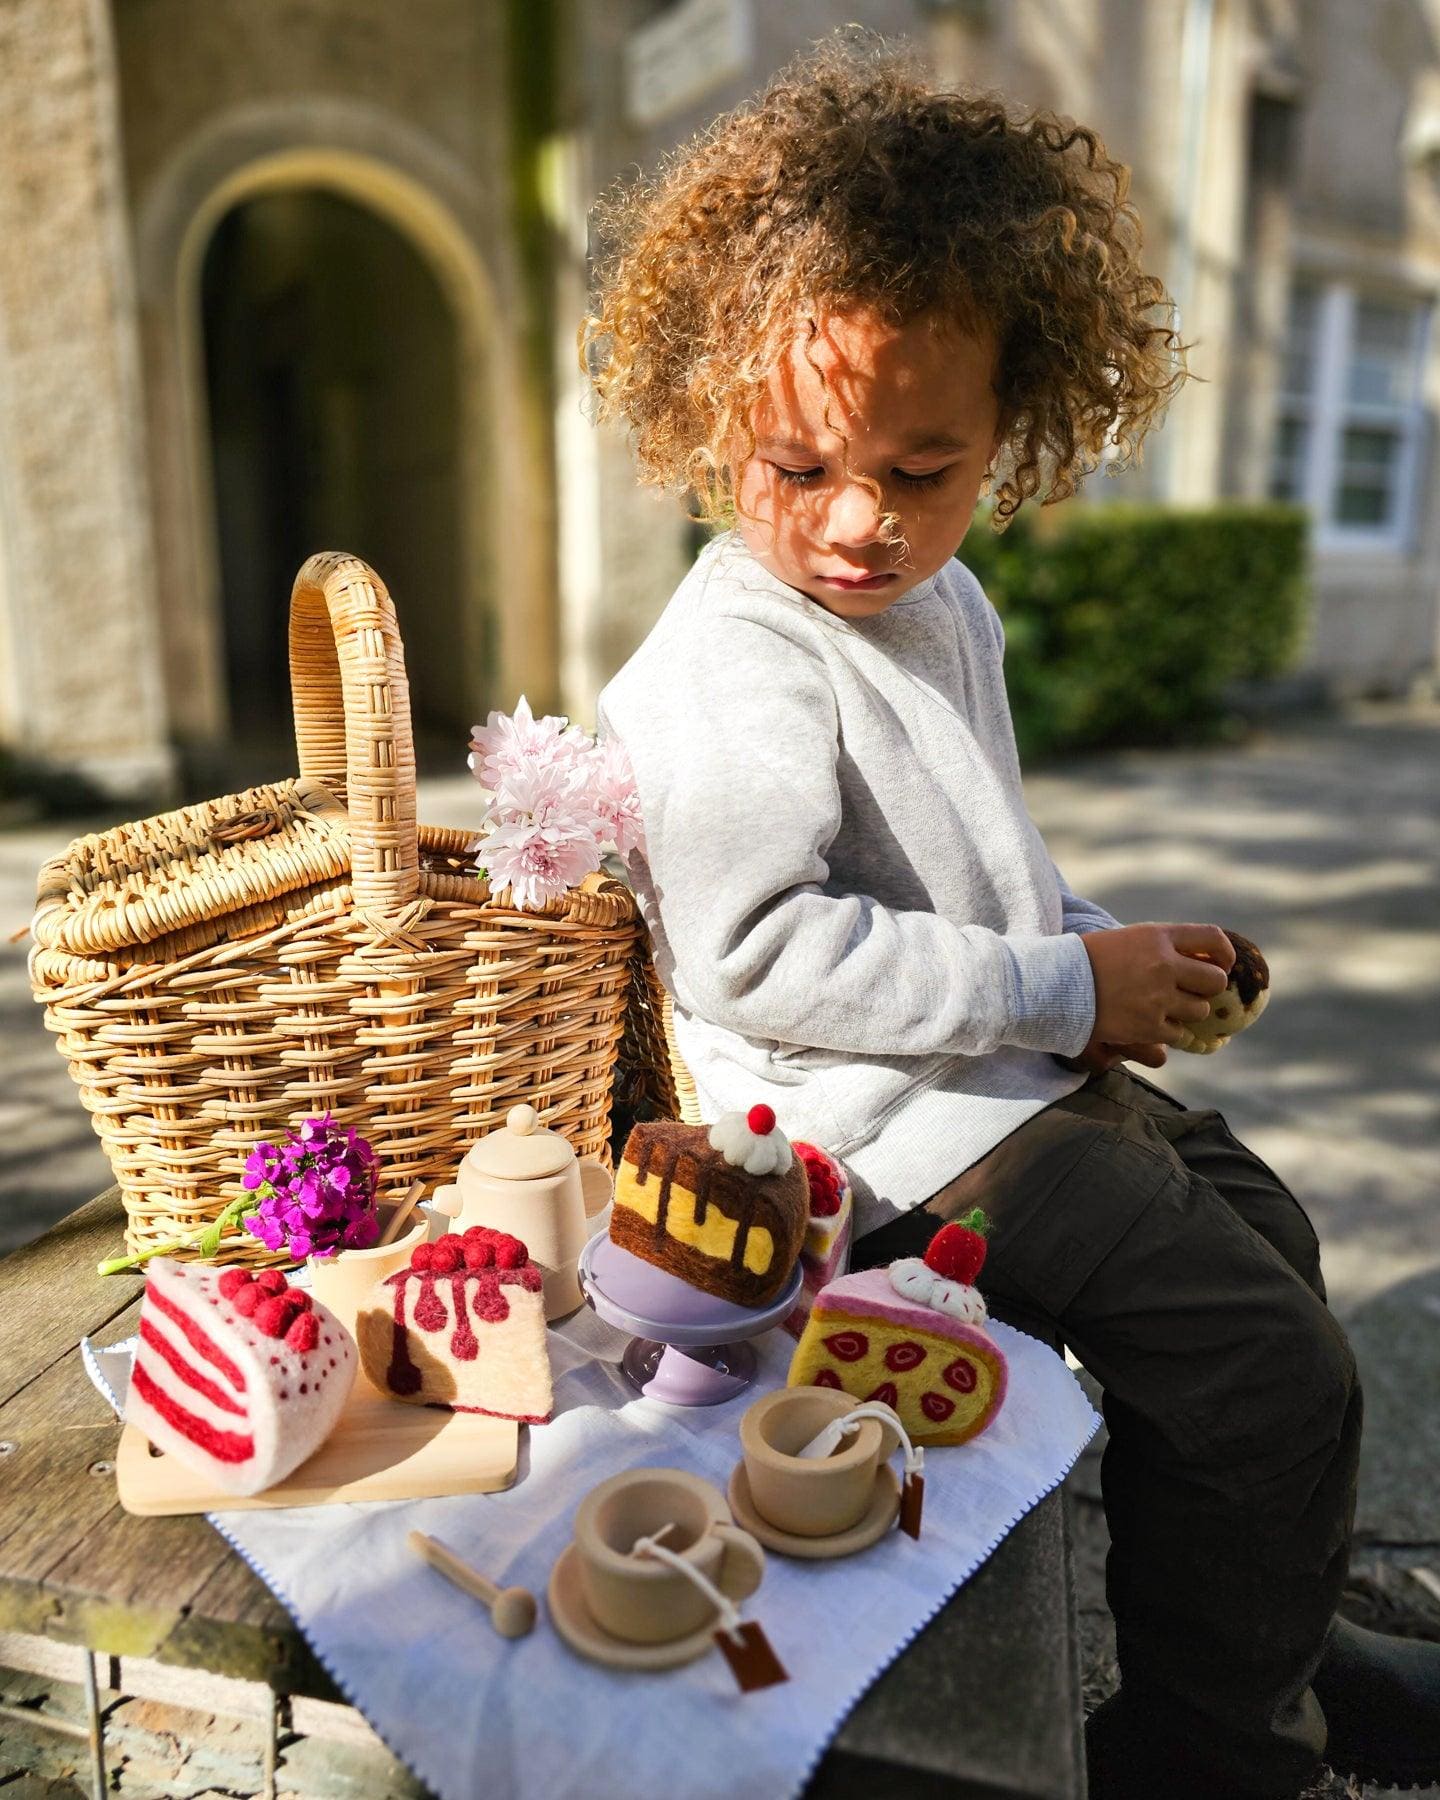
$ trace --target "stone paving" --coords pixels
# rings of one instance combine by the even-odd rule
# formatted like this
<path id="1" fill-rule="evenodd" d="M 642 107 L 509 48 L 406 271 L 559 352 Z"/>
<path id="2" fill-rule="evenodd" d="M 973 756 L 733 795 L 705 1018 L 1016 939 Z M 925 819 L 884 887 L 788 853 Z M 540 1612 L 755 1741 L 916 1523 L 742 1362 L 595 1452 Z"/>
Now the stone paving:
<path id="1" fill-rule="evenodd" d="M 1026 784 L 1030 809 L 1068 883 L 1127 922 L 1149 919 L 1222 923 L 1257 941 L 1272 967 L 1273 1003 L 1253 1030 L 1217 1054 L 1201 1058 L 1173 1052 L 1164 1070 L 1143 1073 L 1192 1106 L 1215 1107 L 1296 1193 L 1317 1227 L 1331 1308 L 1348 1328 L 1366 1391 L 1366 1426 L 1347 1612 L 1370 1628 L 1440 1638 L 1440 1077 L 1440 707 L 1354 704 L 1333 718 L 1293 721 L 1236 748 L 1210 752 L 1113 754 L 1035 776 Z M 1098 1484 L 1103 1428 L 1071 1476 L 1088 1704 L 1105 1697 L 1118 1681 L 1102 1578 L 1107 1540 Z M 1321 1794 L 1372 1793 L 1334 1780 Z"/>
<path id="2" fill-rule="evenodd" d="M 1258 941 L 1272 966 L 1274 1001 L 1257 1028 L 1214 1057 L 1172 1056 L 1165 1070 L 1146 1073 L 1189 1104 L 1218 1107 L 1238 1134 L 1274 1167 L 1305 1205 L 1320 1235 L 1331 1306 L 1351 1334 L 1366 1386 L 1367 1426 L 1349 1611 L 1380 1628 L 1440 1636 L 1440 1164 L 1440 705 L 1420 702 L 1352 703 L 1332 715 L 1284 720 L 1237 747 L 1189 752 L 1135 752 L 1088 758 L 1035 775 L 1026 785 L 1030 809 L 1069 884 L 1126 920 L 1194 920 L 1225 924 Z M 108 1183 L 108 1170 L 24 981 L 24 946 L 3 943 L 31 914 L 35 868 L 80 826 L 15 821 L 0 831 L 0 1022 L 7 1074 L 0 1096 L 0 1252 L 26 1240 Z M 1114 1685 L 1113 1637 L 1103 1599 L 1104 1522 L 1097 1483 L 1103 1433 L 1073 1473 L 1088 1700 L 1096 1701 Z M 459 777 L 422 785 L 420 816 L 440 824 L 473 817 L 474 785 Z M 1435 1592 L 1409 1570 L 1431 1571 Z"/>

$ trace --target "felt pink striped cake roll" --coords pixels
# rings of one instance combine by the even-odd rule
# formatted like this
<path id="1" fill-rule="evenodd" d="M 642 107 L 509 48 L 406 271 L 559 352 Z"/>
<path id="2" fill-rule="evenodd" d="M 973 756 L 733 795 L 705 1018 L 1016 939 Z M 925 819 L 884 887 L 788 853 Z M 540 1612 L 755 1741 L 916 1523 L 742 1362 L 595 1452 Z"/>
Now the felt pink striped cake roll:
<path id="1" fill-rule="evenodd" d="M 354 1339 L 329 1310 L 289 1284 L 279 1271 L 220 1270 L 160 1257 L 149 1262 L 137 1346 L 124 1414 L 156 1447 L 203 1474 L 225 1492 L 248 1496 L 276 1484 L 309 1457 L 334 1429 L 359 1367 Z"/>

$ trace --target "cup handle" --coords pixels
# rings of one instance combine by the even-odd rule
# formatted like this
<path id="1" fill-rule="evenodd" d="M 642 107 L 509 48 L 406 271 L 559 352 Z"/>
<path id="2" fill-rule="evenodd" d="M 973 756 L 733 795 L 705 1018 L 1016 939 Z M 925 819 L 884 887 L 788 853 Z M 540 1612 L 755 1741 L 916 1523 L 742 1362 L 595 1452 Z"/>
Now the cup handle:
<path id="1" fill-rule="evenodd" d="M 743 1600 L 756 1591 L 762 1581 L 765 1561 L 764 1551 L 756 1540 L 746 1531 L 729 1523 L 717 1523 L 712 1529 L 724 1546 L 724 1554 L 717 1586 L 733 1601 Z"/>
<path id="2" fill-rule="evenodd" d="M 594 1220 L 610 1202 L 613 1196 L 613 1180 L 610 1174 L 600 1163 L 584 1158 L 579 1164 L 585 1211 L 587 1220 Z"/>
<path id="3" fill-rule="evenodd" d="M 452 1219 L 457 1217 L 461 1211 L 460 1190 L 456 1184 L 447 1184 L 436 1188 L 429 1204 L 432 1211 Z"/>

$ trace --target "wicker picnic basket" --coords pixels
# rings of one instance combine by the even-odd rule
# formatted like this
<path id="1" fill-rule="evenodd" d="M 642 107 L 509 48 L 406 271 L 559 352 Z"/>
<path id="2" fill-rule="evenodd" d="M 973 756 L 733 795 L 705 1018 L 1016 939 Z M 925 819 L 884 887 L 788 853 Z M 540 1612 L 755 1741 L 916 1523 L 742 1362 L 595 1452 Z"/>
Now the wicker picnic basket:
<path id="1" fill-rule="evenodd" d="M 292 590 L 289 642 L 299 776 L 78 839 L 41 871 L 30 961 L 31 981 L 124 1194 L 129 1251 L 138 1252 L 204 1225 L 240 1194 L 243 1161 L 255 1142 L 325 1111 L 362 1132 L 381 1158 L 381 1202 L 403 1194 L 413 1179 L 448 1181 L 468 1146 L 525 1100 L 582 1155 L 612 1166 L 611 1100 L 669 1117 L 677 1107 L 661 988 L 630 888 L 601 872 L 539 909 L 521 910 L 469 869 L 475 833 L 418 825 L 408 686 L 394 609 L 384 583 L 360 558 L 327 551 L 305 561 Z M 222 1260 L 277 1261 L 243 1233 L 222 1243 Z"/>

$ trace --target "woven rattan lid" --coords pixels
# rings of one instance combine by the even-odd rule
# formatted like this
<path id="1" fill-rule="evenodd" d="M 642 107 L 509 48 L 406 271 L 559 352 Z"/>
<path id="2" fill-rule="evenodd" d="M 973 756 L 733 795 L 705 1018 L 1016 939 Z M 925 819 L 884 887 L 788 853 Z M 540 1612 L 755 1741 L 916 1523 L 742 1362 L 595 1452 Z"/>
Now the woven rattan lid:
<path id="1" fill-rule="evenodd" d="M 470 1167 L 486 1175 L 512 1179 L 528 1179 L 558 1174 L 575 1161 L 575 1151 L 562 1134 L 539 1125 L 535 1107 L 522 1103 L 509 1108 L 504 1127 L 491 1132 L 471 1147 L 466 1160 Z"/>

